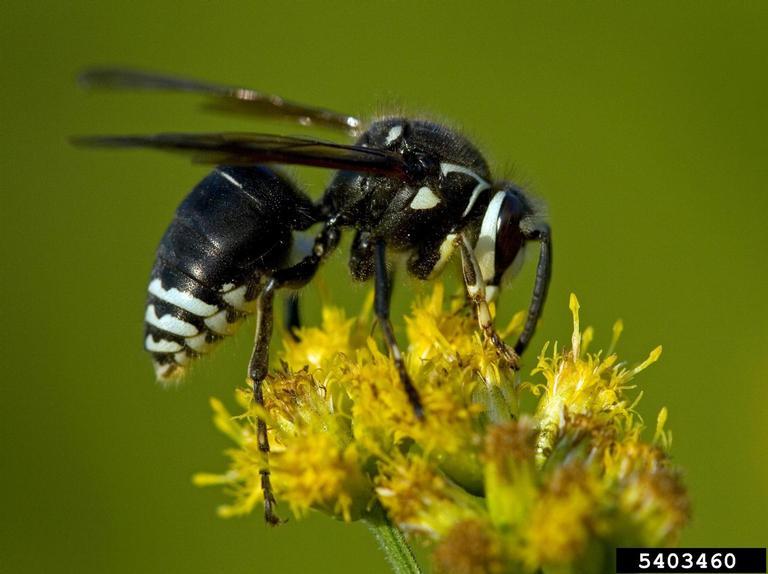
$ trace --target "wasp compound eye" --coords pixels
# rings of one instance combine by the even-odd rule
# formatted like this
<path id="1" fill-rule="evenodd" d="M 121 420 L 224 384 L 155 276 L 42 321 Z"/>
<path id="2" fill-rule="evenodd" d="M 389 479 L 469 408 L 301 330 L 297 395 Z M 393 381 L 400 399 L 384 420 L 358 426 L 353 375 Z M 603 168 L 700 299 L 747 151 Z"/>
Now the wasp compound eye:
<path id="1" fill-rule="evenodd" d="M 505 273 L 515 270 L 522 257 L 522 252 L 526 239 L 520 227 L 520 222 L 528 214 L 529 209 L 516 189 L 504 189 L 496 192 L 489 203 L 484 215 L 475 251 L 481 273 L 486 285 L 487 298 L 491 300 L 495 299 Z"/>
<path id="2" fill-rule="evenodd" d="M 521 252 L 525 239 L 520 228 L 520 222 L 527 212 L 527 208 L 519 196 L 515 191 L 506 191 L 502 200 L 496 222 L 496 232 L 494 262 L 494 275 L 490 283 L 494 285 L 499 285 L 505 272 L 511 267 Z"/>

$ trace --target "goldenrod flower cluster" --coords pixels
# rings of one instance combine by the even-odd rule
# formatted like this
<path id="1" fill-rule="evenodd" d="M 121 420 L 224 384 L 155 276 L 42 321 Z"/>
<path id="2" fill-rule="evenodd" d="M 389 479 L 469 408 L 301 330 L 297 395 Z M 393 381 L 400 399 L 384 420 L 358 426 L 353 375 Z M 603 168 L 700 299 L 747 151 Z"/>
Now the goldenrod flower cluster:
<path id="1" fill-rule="evenodd" d="M 264 463 L 256 438 L 256 416 L 267 419 L 272 450 L 269 461 L 276 497 L 298 517 L 314 508 L 345 521 L 368 520 L 382 511 L 408 537 L 431 546 L 435 570 L 443 572 L 608 572 L 615 546 L 654 546 L 674 544 L 689 514 L 686 493 L 667 453 L 672 437 L 665 428 L 666 410 L 659 412 L 655 434 L 649 442 L 640 438 L 644 425 L 634 408 L 639 397 L 631 398 L 634 377 L 660 357 L 660 347 L 638 366 L 626 366 L 612 353 L 622 325 L 614 327 L 614 339 L 607 354 L 588 352 L 593 330 L 580 331 L 577 298 L 570 298 L 575 327 L 569 349 L 546 345 L 527 381 L 506 367 L 478 329 L 471 309 L 459 298 L 446 303 L 442 285 L 435 285 L 432 295 L 416 303 L 406 321 L 408 370 L 423 399 L 425 418 L 415 418 L 390 357 L 371 336 L 370 304 L 358 317 L 348 318 L 339 309 L 324 308 L 322 326 L 302 328 L 299 342 L 286 338 L 280 357 L 265 385 L 265 409 L 257 408 L 247 387 L 237 394 L 242 415 L 232 416 L 217 399 L 212 401 L 216 425 L 234 441 L 228 473 L 196 476 L 197 484 L 225 484 L 233 501 L 219 510 L 225 516 L 250 513 L 262 500 L 259 471 Z M 535 410 L 523 414 L 518 403 L 526 392 L 539 398 Z M 508 337 L 518 331 L 523 317 L 517 316 L 502 334 Z"/>

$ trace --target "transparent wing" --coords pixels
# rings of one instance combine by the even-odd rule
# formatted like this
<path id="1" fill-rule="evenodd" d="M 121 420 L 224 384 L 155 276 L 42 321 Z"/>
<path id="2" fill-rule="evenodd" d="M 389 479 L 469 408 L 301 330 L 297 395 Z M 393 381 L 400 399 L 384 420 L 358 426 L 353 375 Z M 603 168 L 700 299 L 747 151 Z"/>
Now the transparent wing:
<path id="1" fill-rule="evenodd" d="M 269 163 L 302 165 L 385 175 L 408 181 L 412 179 L 412 169 L 402 156 L 391 151 L 352 145 L 346 145 L 309 138 L 253 133 L 206 133 L 202 134 L 162 133 L 153 135 L 84 136 L 72 139 L 74 144 L 91 147 L 136 148 L 152 148 L 185 154 L 200 163 L 240 165 L 262 164 Z"/>
<path id="2" fill-rule="evenodd" d="M 245 88 L 217 84 L 185 78 L 149 72 L 118 68 L 97 68 L 85 71 L 79 77 L 79 83 L 86 88 L 122 89 L 189 92 L 207 96 L 210 100 L 208 106 L 216 110 L 244 114 L 284 117 L 294 119 L 304 125 L 316 125 L 343 130 L 353 135 L 360 131 L 361 122 L 358 118 L 323 108 L 306 105 L 286 100 L 279 96 Z"/>

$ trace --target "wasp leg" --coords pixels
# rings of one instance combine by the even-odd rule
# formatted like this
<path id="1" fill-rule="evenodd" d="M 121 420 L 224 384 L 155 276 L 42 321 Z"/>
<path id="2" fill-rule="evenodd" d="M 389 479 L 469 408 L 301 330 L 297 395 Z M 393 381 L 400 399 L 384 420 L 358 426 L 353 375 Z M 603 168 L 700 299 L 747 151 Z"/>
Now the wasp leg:
<path id="1" fill-rule="evenodd" d="M 375 313 L 381 328 L 388 348 L 397 368 L 399 376 L 405 390 L 414 413 L 419 418 L 423 418 L 424 415 L 420 397 L 407 372 L 404 361 L 396 340 L 390 318 L 390 279 L 386 267 L 386 249 L 385 244 L 382 240 L 378 240 L 375 245 Z"/>
<path id="2" fill-rule="evenodd" d="M 374 246 L 371 240 L 370 233 L 366 231 L 357 231 L 354 237 L 350 248 L 349 269 L 354 280 L 363 282 L 369 280 L 373 274 L 374 262 Z"/>
<path id="3" fill-rule="evenodd" d="M 275 290 L 281 287 L 299 288 L 307 284 L 315 274 L 322 259 L 338 245 L 340 234 L 332 219 L 326 225 L 321 233 L 316 237 L 312 252 L 293 266 L 276 271 L 260 293 L 257 308 L 257 321 L 254 347 L 250 361 L 248 374 L 253 386 L 254 399 L 262 408 L 264 404 L 262 384 L 268 372 L 269 360 L 269 345 L 272 333 L 273 319 L 273 304 Z M 281 521 L 274 511 L 276 504 L 271 484 L 268 455 L 270 451 L 266 422 L 262 417 L 257 417 L 257 437 L 259 449 L 263 454 L 263 467 L 260 471 L 265 510 L 265 521 L 271 525 L 280 525 Z"/>
<path id="4" fill-rule="evenodd" d="M 476 309 L 478 322 L 485 335 L 489 338 L 498 352 L 509 364 L 515 370 L 519 370 L 519 354 L 510 346 L 505 343 L 496 331 L 486 298 L 485 290 L 486 286 L 481 274 L 478 263 L 473 250 L 465 236 L 460 236 L 459 245 L 461 251 L 463 276 L 468 296 L 472 301 Z"/>
<path id="5" fill-rule="evenodd" d="M 297 332 L 301 326 L 300 305 L 299 307 L 298 292 L 292 291 L 286 297 L 284 303 L 284 326 L 286 331 L 295 342 L 300 341 Z"/>
<path id="6" fill-rule="evenodd" d="M 540 251 L 533 292 L 525 326 L 514 348 L 517 354 L 521 355 L 532 338 L 546 298 L 550 281 L 552 268 L 552 244 L 550 227 L 543 222 L 530 229 L 525 229 L 523 220 L 521 227 L 526 240 L 535 240 L 540 242 Z"/>
<path id="7" fill-rule="evenodd" d="M 280 288 L 285 287 L 293 289 L 298 289 L 304 286 L 314 277 L 320 264 L 338 245 L 341 238 L 341 234 L 334 217 L 327 222 L 319 234 L 315 238 L 312 251 L 292 266 L 277 270 L 273 276 Z"/>
<path id="8" fill-rule="evenodd" d="M 407 261 L 407 270 L 410 275 L 422 280 L 426 280 L 431 279 L 439 275 L 455 250 L 456 238 L 456 234 L 450 234 L 446 237 L 428 242 L 421 243 L 413 253 L 409 257 Z"/>
<path id="9" fill-rule="evenodd" d="M 255 341 L 249 365 L 248 375 L 253 387 L 254 400 L 260 407 L 264 407 L 264 402 L 262 385 L 268 371 L 269 353 L 269 346 L 272 332 L 274 292 L 278 283 L 270 278 L 258 298 Z M 260 470 L 261 485 L 263 493 L 265 520 L 270 525 L 279 525 L 281 521 L 274 511 L 276 504 L 270 480 L 269 459 L 270 446 L 267 431 L 266 422 L 260 415 L 257 419 L 257 437 L 259 449 L 263 455 L 263 466 Z"/>
<path id="10" fill-rule="evenodd" d="M 334 250 L 340 240 L 340 234 L 334 220 L 330 220 L 315 239 L 312 252 L 292 266 L 276 271 L 273 276 L 279 287 L 286 287 L 294 289 L 298 289 L 306 285 L 315 275 L 321 262 L 328 254 Z M 294 291 L 287 296 L 284 309 L 284 320 L 286 329 L 295 342 L 299 340 L 296 330 L 301 326 L 300 311 L 298 296 L 298 292 Z"/>

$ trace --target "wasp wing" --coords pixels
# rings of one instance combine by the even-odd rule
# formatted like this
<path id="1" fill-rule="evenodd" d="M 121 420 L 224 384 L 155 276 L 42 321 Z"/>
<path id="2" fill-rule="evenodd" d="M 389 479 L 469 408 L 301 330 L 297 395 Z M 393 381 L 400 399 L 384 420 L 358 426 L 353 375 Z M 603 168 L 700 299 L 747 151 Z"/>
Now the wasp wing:
<path id="1" fill-rule="evenodd" d="M 358 118 L 323 108 L 306 105 L 290 101 L 278 96 L 251 89 L 217 84 L 185 78 L 149 72 L 118 68 L 97 68 L 86 71 L 79 76 L 79 83 L 87 88 L 126 89 L 189 92 L 207 96 L 211 99 L 208 107 L 221 111 L 293 118 L 303 125 L 315 124 L 346 131 L 351 134 L 357 134 L 362 123 Z"/>
<path id="2" fill-rule="evenodd" d="M 200 134 L 163 133 L 152 135 L 86 136 L 72 139 L 75 144 L 91 147 L 152 148 L 181 153 L 191 157 L 194 162 L 222 165 L 289 164 L 311 166 L 358 172 L 379 174 L 410 181 L 410 171 L 407 163 L 400 154 L 386 150 L 353 145 L 348 145 L 308 138 L 256 133 L 206 133 Z"/>

